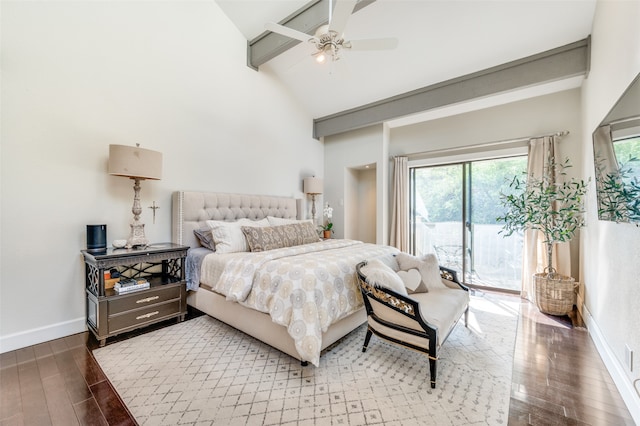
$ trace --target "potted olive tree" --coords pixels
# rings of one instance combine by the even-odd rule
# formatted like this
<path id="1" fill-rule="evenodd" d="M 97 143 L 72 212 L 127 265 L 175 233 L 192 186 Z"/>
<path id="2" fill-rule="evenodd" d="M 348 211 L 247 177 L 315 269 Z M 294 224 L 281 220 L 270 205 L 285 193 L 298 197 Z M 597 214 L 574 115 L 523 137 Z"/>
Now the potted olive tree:
<path id="1" fill-rule="evenodd" d="M 561 242 L 568 242 L 574 237 L 576 232 L 584 223 L 583 198 L 587 190 L 587 183 L 581 180 L 565 179 L 566 174 L 565 170 L 571 166 L 568 158 L 562 163 L 558 163 L 550 156 L 540 178 L 525 174 L 524 178 L 516 176 L 509 185 L 511 192 L 507 194 L 501 193 L 501 202 L 505 210 L 505 215 L 497 218 L 497 222 L 504 222 L 503 228 L 500 232 L 508 236 L 517 231 L 532 229 L 540 231 L 543 235 L 547 258 L 547 265 L 543 272 L 534 274 L 533 278 L 537 306 L 542 312 L 554 315 L 567 315 L 574 307 L 576 285 L 573 278 L 559 274 L 552 265 L 552 255 L 554 245 Z"/>

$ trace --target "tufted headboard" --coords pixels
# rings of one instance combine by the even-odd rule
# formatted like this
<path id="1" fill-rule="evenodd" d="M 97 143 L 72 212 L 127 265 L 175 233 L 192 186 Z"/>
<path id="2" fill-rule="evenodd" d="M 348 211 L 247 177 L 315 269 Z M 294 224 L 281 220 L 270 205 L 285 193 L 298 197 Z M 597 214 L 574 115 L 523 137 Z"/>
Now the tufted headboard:
<path id="1" fill-rule="evenodd" d="M 206 226 L 206 220 L 234 221 L 243 218 L 247 218 L 255 220 L 271 216 L 295 219 L 299 216 L 301 200 L 293 198 L 272 196 L 186 191 L 177 191 L 172 194 L 172 242 L 198 248 L 199 243 L 194 234 L 194 230 Z"/>

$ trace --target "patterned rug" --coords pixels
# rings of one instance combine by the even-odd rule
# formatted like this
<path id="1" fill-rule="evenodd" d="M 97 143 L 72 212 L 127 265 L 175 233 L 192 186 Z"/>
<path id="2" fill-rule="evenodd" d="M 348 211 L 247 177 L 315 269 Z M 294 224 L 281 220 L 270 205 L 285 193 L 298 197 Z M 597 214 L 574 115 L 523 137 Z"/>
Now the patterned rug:
<path id="1" fill-rule="evenodd" d="M 384 342 L 374 335 L 366 353 L 361 351 L 367 326 L 360 327 L 323 352 L 319 367 L 302 367 L 298 361 L 206 315 L 97 349 L 94 354 L 100 365 L 140 425 L 332 425 L 428 425 L 507 424 L 511 382 L 511 369 L 520 299 L 479 293 L 472 297 L 468 329 L 461 320 L 443 346 L 438 363 L 437 389 L 430 389 L 428 360 L 423 354 Z"/>

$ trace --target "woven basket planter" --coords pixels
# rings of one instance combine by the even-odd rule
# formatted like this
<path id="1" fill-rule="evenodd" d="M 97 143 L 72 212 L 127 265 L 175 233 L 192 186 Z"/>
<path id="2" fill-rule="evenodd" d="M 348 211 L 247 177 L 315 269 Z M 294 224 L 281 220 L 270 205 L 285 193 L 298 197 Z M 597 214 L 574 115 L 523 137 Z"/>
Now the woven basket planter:
<path id="1" fill-rule="evenodd" d="M 546 273 L 537 273 L 533 275 L 536 300 L 536 304 L 541 312 L 552 315 L 561 316 L 569 314 L 573 309 L 573 307 L 576 302 L 576 292 L 578 285 L 572 277 L 556 274 L 553 279 L 548 278 Z"/>

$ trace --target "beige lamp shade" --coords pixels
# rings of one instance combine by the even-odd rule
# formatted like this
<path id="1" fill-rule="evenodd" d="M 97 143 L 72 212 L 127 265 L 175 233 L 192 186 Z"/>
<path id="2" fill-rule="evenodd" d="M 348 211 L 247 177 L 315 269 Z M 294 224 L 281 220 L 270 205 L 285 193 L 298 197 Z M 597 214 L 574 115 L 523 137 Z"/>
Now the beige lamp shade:
<path id="1" fill-rule="evenodd" d="M 109 154 L 108 173 L 112 175 L 128 177 L 132 178 L 158 180 L 162 178 L 162 153 L 137 146 L 113 145 L 109 145 Z"/>
<path id="2" fill-rule="evenodd" d="M 308 177 L 304 178 L 303 185 L 303 190 L 305 194 L 322 194 L 323 190 L 323 179 L 314 177 Z"/>

